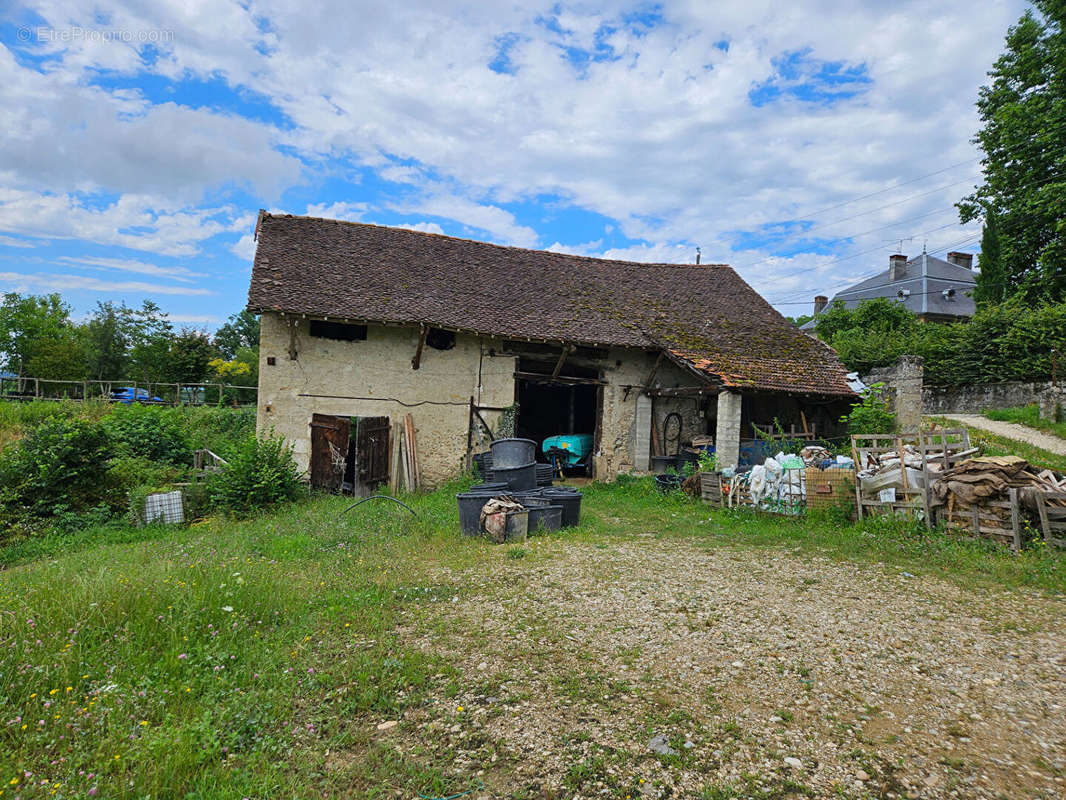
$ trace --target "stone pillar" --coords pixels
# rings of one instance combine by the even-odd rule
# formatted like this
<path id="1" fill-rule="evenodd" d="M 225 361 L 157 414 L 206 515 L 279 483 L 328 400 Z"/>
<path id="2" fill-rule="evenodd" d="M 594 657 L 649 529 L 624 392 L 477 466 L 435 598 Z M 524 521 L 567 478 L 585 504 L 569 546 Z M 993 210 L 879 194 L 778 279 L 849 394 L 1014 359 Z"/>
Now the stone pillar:
<path id="1" fill-rule="evenodd" d="M 918 356 L 905 355 L 900 357 L 895 368 L 895 377 L 893 381 L 894 397 L 894 410 L 897 417 L 898 430 L 902 433 L 916 433 L 920 428 L 922 413 L 923 359 Z"/>
<path id="2" fill-rule="evenodd" d="M 1059 422 L 1062 415 L 1062 408 L 1064 404 L 1064 388 L 1048 384 L 1046 388 L 1038 394 L 1039 410 L 1039 418 Z"/>
<path id="3" fill-rule="evenodd" d="M 633 461 L 635 472 L 646 472 L 650 470 L 652 415 L 653 399 L 645 394 L 637 395 L 634 424 L 633 447 L 634 445 Z"/>
<path id="4" fill-rule="evenodd" d="M 742 396 L 738 393 L 723 389 L 718 395 L 717 416 L 717 424 L 715 438 L 716 453 L 718 458 L 719 468 L 736 467 L 739 460 Z"/>

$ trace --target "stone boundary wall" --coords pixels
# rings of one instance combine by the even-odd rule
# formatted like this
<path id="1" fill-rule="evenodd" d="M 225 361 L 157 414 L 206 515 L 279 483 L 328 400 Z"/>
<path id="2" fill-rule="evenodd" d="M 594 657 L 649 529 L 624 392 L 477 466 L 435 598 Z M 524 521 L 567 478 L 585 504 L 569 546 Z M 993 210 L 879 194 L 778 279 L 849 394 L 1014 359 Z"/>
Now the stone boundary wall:
<path id="1" fill-rule="evenodd" d="M 1053 388 L 1050 382 L 1004 382 L 957 387 L 924 387 L 922 391 L 922 409 L 924 414 L 931 415 L 950 413 L 979 413 L 991 409 L 1002 409 L 1026 405 L 1036 402 L 1044 402 L 1045 396 L 1052 392 Z"/>

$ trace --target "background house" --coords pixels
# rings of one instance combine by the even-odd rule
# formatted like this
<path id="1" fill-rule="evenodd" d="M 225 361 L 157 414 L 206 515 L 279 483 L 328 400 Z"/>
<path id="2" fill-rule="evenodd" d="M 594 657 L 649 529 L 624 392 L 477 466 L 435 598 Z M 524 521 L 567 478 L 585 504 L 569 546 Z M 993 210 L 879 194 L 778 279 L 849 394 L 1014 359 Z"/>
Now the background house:
<path id="1" fill-rule="evenodd" d="M 669 413 L 680 415 L 683 442 L 705 432 L 715 436 L 724 463 L 736 463 L 739 440 L 756 423 L 809 424 L 830 430 L 853 395 L 833 350 L 796 330 L 727 266 L 631 263 L 501 246 L 394 228 L 261 212 L 248 307 L 261 315 L 258 427 L 276 430 L 292 442 L 301 468 L 311 467 L 313 481 L 351 479 L 381 480 L 382 447 L 391 423 L 413 414 L 425 480 L 433 484 L 456 474 L 483 445 L 485 430 L 513 423 L 516 434 L 539 440 L 562 432 L 594 435 L 593 475 L 607 479 L 619 472 L 648 470 L 652 444 Z"/>
<path id="2" fill-rule="evenodd" d="M 972 270 L 973 254 L 949 252 L 945 260 L 923 253 L 909 261 L 905 255 L 890 255 L 887 270 L 836 294 L 831 301 L 825 296 L 820 295 L 814 298 L 814 318 L 801 326 L 802 330 L 813 332 L 817 322 L 817 317 L 831 302 L 842 301 L 848 309 L 855 308 L 861 301 L 878 298 L 889 298 L 897 301 L 926 321 L 948 322 L 971 317 L 976 312 L 972 294 L 976 281 Z"/>

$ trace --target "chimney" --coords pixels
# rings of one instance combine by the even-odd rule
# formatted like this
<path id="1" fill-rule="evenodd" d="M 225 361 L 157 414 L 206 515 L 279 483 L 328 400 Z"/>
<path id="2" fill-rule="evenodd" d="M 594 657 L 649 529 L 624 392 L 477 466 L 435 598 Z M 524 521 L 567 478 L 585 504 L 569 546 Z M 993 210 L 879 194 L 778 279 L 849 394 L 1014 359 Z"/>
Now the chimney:
<path id="1" fill-rule="evenodd" d="M 814 315 L 816 316 L 823 312 L 828 302 L 827 296 L 819 295 L 814 298 Z"/>
<path id="2" fill-rule="evenodd" d="M 947 254 L 947 259 L 949 263 L 968 269 L 972 269 L 973 258 L 973 254 L 952 251 Z"/>
<path id="3" fill-rule="evenodd" d="M 907 256 L 899 254 L 895 254 L 889 256 L 890 276 L 890 280 L 894 281 L 902 279 L 906 274 Z"/>

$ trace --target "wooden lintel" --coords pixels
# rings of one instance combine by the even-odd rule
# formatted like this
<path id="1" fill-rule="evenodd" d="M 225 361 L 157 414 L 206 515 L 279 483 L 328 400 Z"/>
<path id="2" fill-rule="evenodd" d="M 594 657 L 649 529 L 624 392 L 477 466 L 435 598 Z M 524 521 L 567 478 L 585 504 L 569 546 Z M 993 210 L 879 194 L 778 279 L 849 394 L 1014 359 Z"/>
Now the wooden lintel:
<path id="1" fill-rule="evenodd" d="M 589 378 L 581 378 L 565 376 L 558 376 L 553 378 L 551 375 L 530 372 L 516 371 L 514 375 L 516 379 L 531 380 L 537 381 L 579 385 L 606 385 L 605 381 L 599 379 Z"/>
<path id="2" fill-rule="evenodd" d="M 424 324 L 420 326 L 420 332 L 416 352 L 412 360 L 412 369 L 417 371 L 420 367 L 420 363 L 427 335 L 427 328 Z"/>
<path id="3" fill-rule="evenodd" d="M 567 344 L 564 346 L 551 376 L 553 380 L 558 378 L 560 372 L 567 358 L 574 348 L 573 345 Z"/>
<path id="4" fill-rule="evenodd" d="M 717 395 L 717 390 L 710 386 L 702 387 L 688 387 L 666 388 L 659 389 L 653 388 L 646 389 L 645 392 L 648 396 L 671 397 L 710 395 Z"/>

